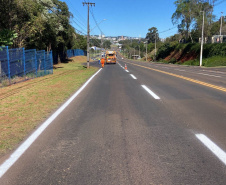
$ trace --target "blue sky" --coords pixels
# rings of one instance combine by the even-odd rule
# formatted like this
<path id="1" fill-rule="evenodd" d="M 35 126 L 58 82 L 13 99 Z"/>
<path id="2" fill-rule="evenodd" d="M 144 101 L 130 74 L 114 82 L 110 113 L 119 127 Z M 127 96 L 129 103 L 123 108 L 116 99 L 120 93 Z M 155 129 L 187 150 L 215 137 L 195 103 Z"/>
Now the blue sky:
<path id="1" fill-rule="evenodd" d="M 174 34 L 177 33 L 177 28 L 171 29 L 176 26 L 172 24 L 171 17 L 174 12 L 175 12 L 176 8 L 174 4 L 175 0 L 89 0 L 89 2 L 95 3 L 95 7 L 91 8 L 97 23 L 100 23 L 99 26 L 104 34 L 107 36 L 120 36 L 145 37 L 147 33 L 149 28 L 153 27 L 157 27 L 161 38 L 165 38 Z M 83 6 L 82 2 L 85 2 L 85 0 L 62 0 L 67 3 L 70 11 L 74 16 L 74 18 L 71 22 L 74 27 L 79 30 L 86 34 L 87 26 L 87 6 Z M 226 0 L 219 5 L 214 8 L 214 13 L 218 19 L 221 15 L 224 10 L 224 15 L 226 15 Z M 96 25 L 94 20 L 92 14 L 90 14 L 90 29 L 92 30 L 91 35 L 99 35 L 100 33 L 99 29 L 94 25 Z M 162 32 L 167 30 L 170 30 L 163 33 Z M 106 22 L 101 20 L 106 19 Z M 217 0 L 220 2 L 223 0 Z"/>

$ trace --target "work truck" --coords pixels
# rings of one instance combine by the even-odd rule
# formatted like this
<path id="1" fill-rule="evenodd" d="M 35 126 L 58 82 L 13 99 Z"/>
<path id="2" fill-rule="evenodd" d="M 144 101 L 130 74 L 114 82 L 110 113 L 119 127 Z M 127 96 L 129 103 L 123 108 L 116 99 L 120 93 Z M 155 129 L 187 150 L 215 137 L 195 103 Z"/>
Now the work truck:
<path id="1" fill-rule="evenodd" d="M 116 51 L 106 51 L 105 58 L 106 65 L 107 64 L 112 64 L 110 63 L 115 64 L 116 64 Z"/>

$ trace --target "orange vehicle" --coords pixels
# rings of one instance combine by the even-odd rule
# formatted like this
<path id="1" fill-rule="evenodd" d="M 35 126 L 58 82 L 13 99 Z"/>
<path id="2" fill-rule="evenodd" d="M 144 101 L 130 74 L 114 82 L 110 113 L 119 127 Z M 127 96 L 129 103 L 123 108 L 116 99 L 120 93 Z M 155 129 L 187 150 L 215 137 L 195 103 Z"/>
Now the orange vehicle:
<path id="1" fill-rule="evenodd" d="M 116 51 L 106 51 L 105 60 L 106 64 L 110 64 L 111 63 L 116 64 Z"/>

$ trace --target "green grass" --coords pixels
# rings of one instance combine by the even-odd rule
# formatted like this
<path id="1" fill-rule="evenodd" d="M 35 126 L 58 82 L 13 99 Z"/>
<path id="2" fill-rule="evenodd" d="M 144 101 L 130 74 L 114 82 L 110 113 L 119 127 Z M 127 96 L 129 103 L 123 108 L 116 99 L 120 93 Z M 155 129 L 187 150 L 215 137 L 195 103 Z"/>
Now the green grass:
<path id="1" fill-rule="evenodd" d="M 226 57 L 219 56 L 216 56 L 212 57 L 203 59 L 203 65 L 206 67 L 213 67 L 222 66 L 226 66 Z"/>
<path id="2" fill-rule="evenodd" d="M 37 78 L 13 85 L 0 89 L 0 102 L 1 100 L 0 109 L 0 156 L 10 150 L 14 149 L 16 145 L 20 142 L 33 130 L 42 122 L 64 102 L 92 75 L 98 70 L 98 68 L 90 67 L 90 69 L 86 69 L 83 65 L 86 61 L 86 57 L 74 57 L 72 62 L 66 64 L 62 64 L 56 65 L 53 74 L 42 77 Z"/>
<path id="3" fill-rule="evenodd" d="M 195 59 L 195 60 L 184 61 L 186 62 L 180 64 L 184 65 L 188 65 L 195 66 L 199 66 L 199 60 Z"/>
<path id="4" fill-rule="evenodd" d="M 208 58 L 204 58 L 203 61 L 203 66 L 208 67 L 215 67 L 226 66 L 226 57 L 220 56 L 215 56 Z M 198 59 L 194 60 L 192 60 L 184 62 L 182 65 L 188 65 L 199 66 L 200 62 L 200 60 Z"/>

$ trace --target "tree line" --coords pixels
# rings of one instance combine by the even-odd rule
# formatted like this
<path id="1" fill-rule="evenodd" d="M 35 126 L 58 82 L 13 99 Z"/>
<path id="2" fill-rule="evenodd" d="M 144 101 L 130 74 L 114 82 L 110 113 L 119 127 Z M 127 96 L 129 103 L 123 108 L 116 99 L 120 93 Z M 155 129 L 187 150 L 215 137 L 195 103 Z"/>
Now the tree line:
<path id="1" fill-rule="evenodd" d="M 67 49 L 81 49 L 86 50 L 86 38 L 82 35 L 77 33 L 70 23 L 70 19 L 73 15 L 69 11 L 67 4 L 58 0 L 0 0 L 0 46 L 9 46 L 15 48 L 19 47 L 19 48 L 23 47 L 26 49 L 30 49 L 45 50 L 49 51 L 52 50 L 56 53 L 61 53 L 62 56 Z"/>
<path id="2" fill-rule="evenodd" d="M 144 42 L 145 44 L 147 41 L 147 48 L 148 52 L 152 52 L 155 47 L 155 41 L 158 48 L 166 45 L 173 42 L 180 43 L 198 43 L 200 39 L 202 31 L 203 17 L 204 12 L 204 37 L 207 42 L 211 42 L 212 36 L 215 35 L 219 35 L 221 22 L 221 18 L 217 20 L 215 15 L 213 13 L 214 5 L 222 2 L 218 2 L 218 0 L 177 0 L 174 2 L 176 9 L 171 18 L 172 22 L 178 30 L 178 33 L 166 38 L 167 39 L 160 41 L 158 28 L 154 26 L 149 29 L 146 35 L 146 38 L 142 40 L 129 42 L 122 41 L 121 44 L 123 44 L 123 50 L 130 51 L 128 52 L 133 53 L 133 49 L 138 49 L 138 44 L 143 56 L 145 52 Z M 222 22 L 222 34 L 226 35 L 226 18 L 224 15 Z"/>

